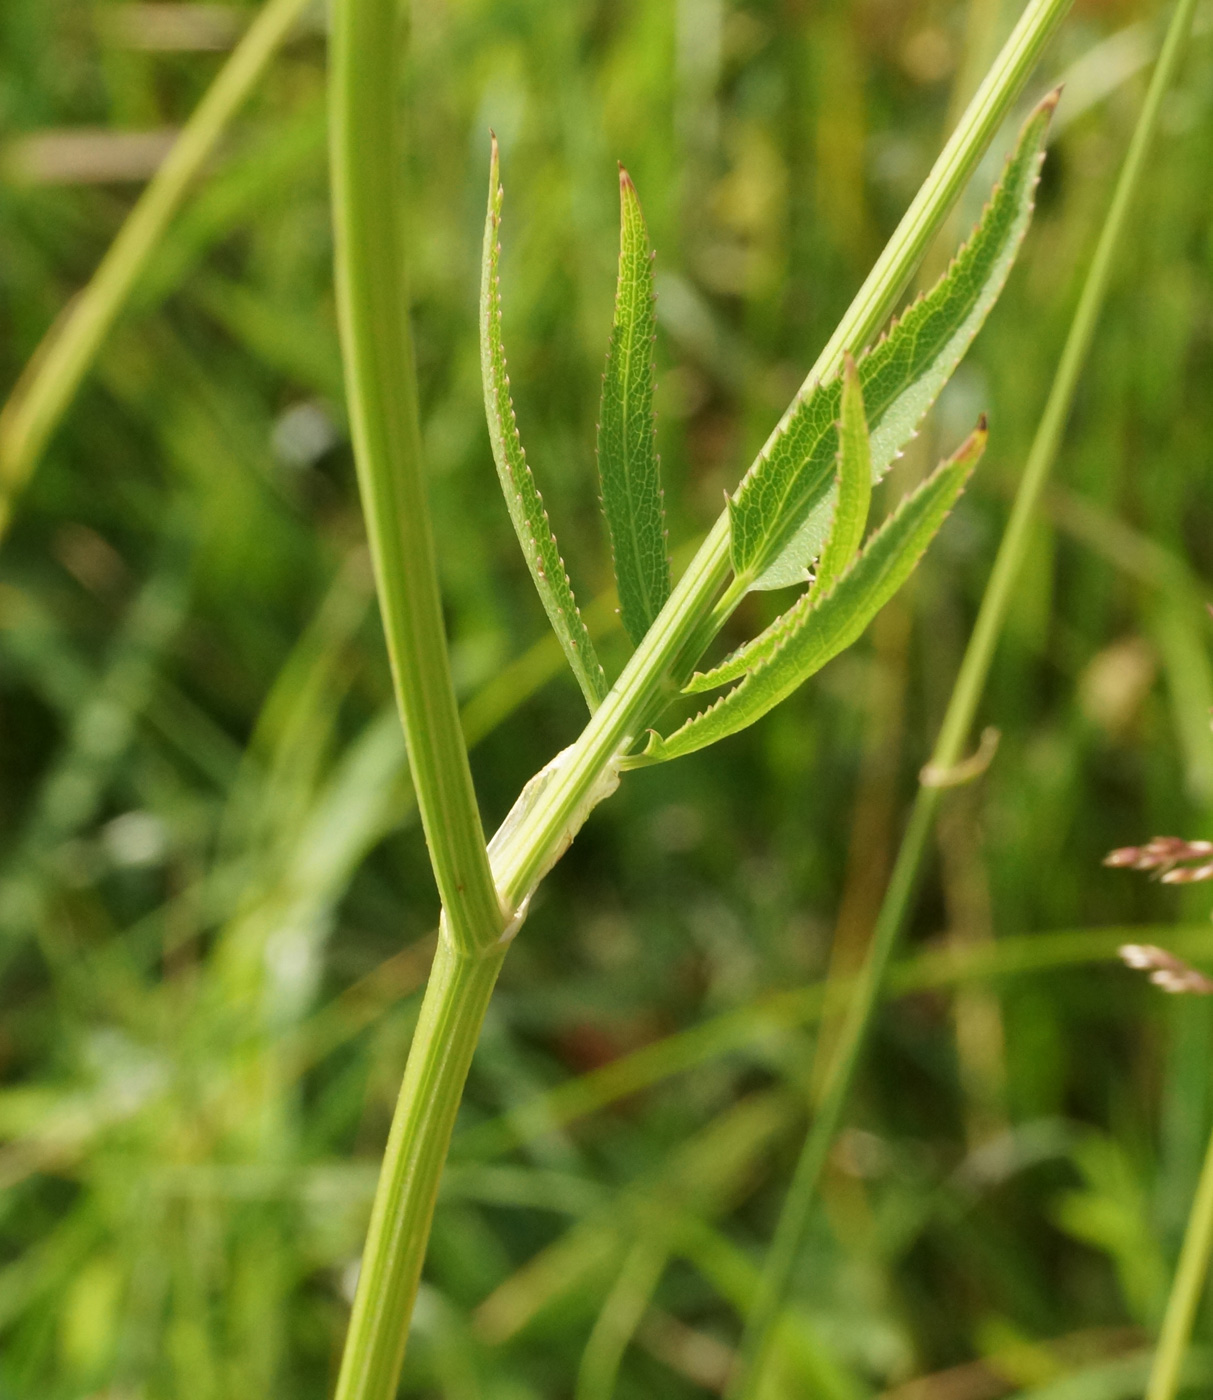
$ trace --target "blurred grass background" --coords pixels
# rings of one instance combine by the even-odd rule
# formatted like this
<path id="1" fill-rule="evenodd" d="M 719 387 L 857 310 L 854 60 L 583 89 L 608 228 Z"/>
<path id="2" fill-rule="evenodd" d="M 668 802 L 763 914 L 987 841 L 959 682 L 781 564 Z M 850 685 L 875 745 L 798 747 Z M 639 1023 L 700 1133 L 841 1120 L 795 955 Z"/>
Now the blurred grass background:
<path id="1" fill-rule="evenodd" d="M 413 809 L 365 557 L 345 421 L 331 288 L 321 15 L 294 34 L 178 217 L 20 503 L 0 570 L 0 1398 L 324 1397 L 335 1373 L 370 1196 L 429 956 L 437 903 Z M 1138 1396 L 1212 1114 L 1213 1003 L 1162 996 L 1113 962 L 1121 925 L 1197 958 L 1213 956 L 1207 892 L 1160 887 L 1099 865 L 1107 849 L 1162 833 L 1213 837 L 1213 640 L 1204 607 L 1213 539 L 1213 48 L 1205 15 L 1176 89 L 982 713 L 1003 738 L 988 774 L 949 795 L 912 939 L 833 1160 L 770 1390 L 774 1396 L 938 1400 Z M 505 970 L 473 1070 L 438 1219 L 402 1391 L 457 1400 L 698 1396 L 719 1391 L 820 1074 L 820 984 L 861 959 L 908 798 L 930 747 L 1141 95 L 1162 12 L 1137 0 L 1084 0 L 1028 93 L 1070 74 L 1033 230 L 1008 290 L 904 467 L 910 475 L 990 411 L 992 445 L 976 481 L 914 583 L 856 647 L 758 727 L 712 752 L 627 778 L 546 883 Z M 497 823 L 528 776 L 578 733 L 584 706 L 545 629 L 495 484 L 478 384 L 477 287 L 490 125 L 503 148 L 505 326 L 521 430 L 608 666 L 621 664 L 591 453 L 617 252 L 616 158 L 636 179 L 659 257 L 659 436 L 675 548 L 708 526 L 840 315 L 1019 8 L 1012 0 L 414 0 L 408 93 L 413 289 L 429 475 L 454 657 L 486 823 Z M 253 11 L 235 5 L 6 0 L 0 11 L 0 382 L 6 390 L 96 262 Z M 1193 1396 L 1213 1388 L 1213 1317 L 1205 1306 L 1191 1376 Z M 781 601 L 754 594 L 735 622 L 737 641 Z M 1005 139 L 954 224 L 957 237 L 976 216 Z"/>

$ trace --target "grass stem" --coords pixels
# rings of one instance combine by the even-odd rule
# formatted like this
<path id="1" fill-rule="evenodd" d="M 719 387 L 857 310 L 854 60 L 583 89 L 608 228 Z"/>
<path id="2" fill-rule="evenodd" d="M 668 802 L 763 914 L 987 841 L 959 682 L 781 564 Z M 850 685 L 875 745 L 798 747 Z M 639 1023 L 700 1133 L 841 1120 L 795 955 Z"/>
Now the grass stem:
<path id="1" fill-rule="evenodd" d="M 1213 1135 L 1211 1135 L 1195 1197 L 1189 1217 L 1176 1273 L 1167 1306 L 1146 1394 L 1146 1400 L 1174 1400 L 1179 1387 L 1184 1356 L 1190 1337 L 1197 1307 L 1204 1288 L 1213 1251 Z"/>
<path id="2" fill-rule="evenodd" d="M 1196 0 L 1178 0 L 1108 211 L 998 553 L 930 761 L 937 768 L 952 768 L 959 760 L 973 722 L 1028 547 L 1030 528 L 1058 449 L 1107 290 L 1113 264 L 1156 129 L 1162 101 L 1178 67 L 1193 16 Z M 937 787 L 919 786 L 856 991 L 851 1000 L 817 1113 L 801 1152 L 768 1256 L 758 1300 L 749 1317 L 738 1367 L 728 1394 L 735 1400 L 755 1395 L 803 1243 L 820 1175 L 838 1128 L 891 956 L 912 905 L 941 792 Z"/>

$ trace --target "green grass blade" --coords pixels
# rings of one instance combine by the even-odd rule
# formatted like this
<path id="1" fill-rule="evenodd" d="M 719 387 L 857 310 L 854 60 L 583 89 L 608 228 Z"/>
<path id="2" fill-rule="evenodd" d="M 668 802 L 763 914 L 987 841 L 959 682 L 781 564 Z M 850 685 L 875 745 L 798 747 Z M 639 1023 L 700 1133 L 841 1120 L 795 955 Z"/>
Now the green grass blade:
<path id="1" fill-rule="evenodd" d="M 830 533 L 816 571 L 815 588 L 823 594 L 829 591 L 860 549 L 870 508 L 872 480 L 872 455 L 861 382 L 855 361 L 849 354 L 845 360 L 839 429 L 838 492 Z"/>
<path id="2" fill-rule="evenodd" d="M 935 287 L 911 306 L 878 343 L 859 358 L 858 367 L 870 432 L 873 476 L 877 481 L 902 449 L 967 350 L 1001 292 L 1030 222 L 1047 128 L 1058 94 L 1052 93 L 1031 113 L 976 229 Z M 804 579 L 805 568 L 819 552 L 828 530 L 828 496 L 838 444 L 837 423 L 841 409 L 842 379 L 837 376 L 810 388 L 795 406 L 782 431 L 753 466 L 729 504 L 733 571 L 759 589 L 781 587 Z"/>
<path id="3" fill-rule="evenodd" d="M 200 101 L 169 153 L 129 215 L 87 286 L 50 328 L 0 413 L 0 536 L 8 529 L 15 499 L 32 474 L 45 447 L 70 404 L 193 183 L 203 171 L 235 115 L 245 103 L 306 6 L 307 0 L 268 0 Z"/>
<path id="4" fill-rule="evenodd" d="M 1080 377 L 1093 337 L 1127 218 L 1156 130 L 1164 98 L 1183 57 L 1196 0 L 1178 0 L 1108 211 L 1008 521 L 930 761 L 935 767 L 950 768 L 958 761 L 973 720 L 1027 552 L 1036 507 L 1058 451 Z M 747 1320 L 738 1379 L 729 1388 L 729 1400 L 748 1400 L 760 1387 L 771 1338 L 805 1238 L 816 1190 L 863 1052 L 885 972 L 916 895 L 941 790 L 920 785 L 895 860 L 864 963 L 812 1126 L 804 1144 L 764 1268 L 761 1298 Z"/>
<path id="5" fill-rule="evenodd" d="M 687 722 L 666 740 L 652 733 L 643 758 L 662 761 L 693 752 L 745 728 L 770 710 L 833 657 L 857 640 L 874 616 L 905 582 L 954 504 L 984 450 L 986 434 L 983 424 L 888 519 L 828 594 L 809 593 L 746 648 L 699 682 L 699 688 L 722 683 L 744 669 L 746 678 L 716 704 Z"/>
<path id="6" fill-rule="evenodd" d="M 481 365 L 487 420 L 494 459 L 512 523 L 547 616 L 592 712 L 606 695 L 608 687 L 592 641 L 582 619 L 541 496 L 525 456 L 515 418 L 503 345 L 499 280 L 499 237 L 503 192 L 500 180 L 498 146 L 494 135 L 492 142 L 489 197 L 484 238 L 480 315 L 481 329 Z"/>
<path id="7" fill-rule="evenodd" d="M 638 645 L 670 594 L 671 585 L 659 464 L 655 448 L 653 344 L 656 330 L 653 254 L 635 186 L 620 166 L 621 240 L 614 322 L 606 359 L 597 443 L 602 502 L 609 533 L 624 627 L 633 643 Z"/>
<path id="8" fill-rule="evenodd" d="M 1206 1152 L 1163 1322 L 1152 1366 L 1146 1400 L 1174 1400 L 1181 1384 L 1185 1355 L 1213 1256 L 1213 1140 L 1211 1136 Z"/>

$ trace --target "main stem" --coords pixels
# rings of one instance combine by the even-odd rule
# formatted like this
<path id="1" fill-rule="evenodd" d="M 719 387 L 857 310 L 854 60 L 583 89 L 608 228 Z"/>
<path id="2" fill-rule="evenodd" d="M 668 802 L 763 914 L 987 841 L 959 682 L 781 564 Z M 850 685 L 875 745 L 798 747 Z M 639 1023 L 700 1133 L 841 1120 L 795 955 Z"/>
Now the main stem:
<path id="1" fill-rule="evenodd" d="M 378 1190 L 338 1390 L 338 1400 L 390 1400 L 395 1388 L 441 1170 L 463 1081 L 501 957 L 500 935 L 583 822 L 608 775 L 638 736 L 702 631 L 730 569 L 728 515 L 719 518 L 618 681 L 541 794 L 497 851 L 490 873 L 454 708 L 419 461 L 416 393 L 407 320 L 398 182 L 402 164 L 394 103 L 400 47 L 396 0 L 334 0 L 332 36 L 332 154 L 339 304 L 356 459 L 412 772 L 444 908 L 444 939 L 413 1044 Z M 837 369 L 844 351 L 873 340 L 1009 110 L 1072 0 L 1032 0 L 908 211 L 806 379 L 805 389 Z"/>
<path id="2" fill-rule="evenodd" d="M 451 679 L 421 457 L 417 396 L 405 277 L 400 181 L 404 163 L 398 116 L 399 62 L 404 40 L 399 0 L 337 0 L 333 7 L 331 63 L 331 152 L 338 302 L 347 391 L 360 490 L 377 581 L 384 627 L 413 783 L 443 908 L 440 943 L 416 1031 L 378 1185 L 337 1391 L 340 1400 L 388 1400 L 395 1393 L 441 1174 L 473 1050 L 505 951 L 503 911 L 492 878 Z"/>
<path id="3" fill-rule="evenodd" d="M 931 768 L 950 769 L 958 763 L 971 728 L 1027 550 L 1030 529 L 1057 453 L 1107 290 L 1113 264 L 1154 135 L 1163 98 L 1179 67 L 1196 0 L 1178 0 L 1074 315 L 1050 393 L 1031 450 L 930 762 Z M 729 1391 L 730 1400 L 754 1395 L 773 1342 L 775 1328 L 806 1233 L 817 1184 L 838 1128 L 888 965 L 912 904 L 941 794 L 939 787 L 919 786 L 857 987 L 851 1000 L 819 1108 L 801 1152 L 765 1267 L 759 1298 L 747 1321 L 740 1362 Z"/>
<path id="4" fill-rule="evenodd" d="M 395 1394 L 431 1225 L 436 1195 L 469 1066 L 506 948 L 503 944 L 486 957 L 466 958 L 442 941 L 436 955 L 420 1013 L 377 1188 L 335 1400 L 387 1400 Z"/>
<path id="5" fill-rule="evenodd" d="M 500 936 L 504 921 L 490 870 L 449 668 L 432 533 L 422 471 L 416 383 L 404 263 L 401 178 L 404 162 L 398 110 L 399 60 L 405 38 L 398 0 L 337 0 L 333 7 L 331 63 L 331 154 L 339 320 L 356 464 L 395 688 L 405 734 L 411 773 L 450 937 L 466 954 L 488 946 Z"/>

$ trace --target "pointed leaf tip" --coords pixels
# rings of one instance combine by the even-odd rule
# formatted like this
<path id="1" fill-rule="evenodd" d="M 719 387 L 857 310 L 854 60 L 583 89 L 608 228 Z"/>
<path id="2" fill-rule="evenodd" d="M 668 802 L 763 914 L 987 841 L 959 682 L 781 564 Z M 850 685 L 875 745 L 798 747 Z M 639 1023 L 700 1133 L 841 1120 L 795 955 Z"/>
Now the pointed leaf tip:
<path id="1" fill-rule="evenodd" d="M 492 451 L 505 500 L 519 543 L 551 624 L 592 712 L 608 692 L 605 677 L 578 609 L 543 502 L 526 460 L 515 419 L 502 336 L 498 267 L 500 247 L 497 237 L 503 193 L 499 177 L 499 154 L 495 135 L 491 133 L 490 183 L 482 259 L 480 345 L 483 388 Z"/>
<path id="2" fill-rule="evenodd" d="M 907 579 L 955 504 L 984 448 L 985 435 L 975 432 L 916 489 L 877 530 L 828 592 L 811 591 L 738 654 L 707 675 L 697 675 L 686 689 L 690 693 L 713 688 L 741 676 L 736 686 L 665 739 L 651 738 L 643 756 L 649 761 L 663 761 L 701 749 L 752 724 L 861 635 L 871 620 Z"/>
<path id="3" fill-rule="evenodd" d="M 608 530 L 624 626 L 633 643 L 638 644 L 671 593 L 659 462 L 655 448 L 653 345 L 656 323 L 652 251 L 637 192 L 625 167 L 620 162 L 621 237 L 614 321 L 606 358 L 597 439 L 601 499 Z"/>
<path id="4" fill-rule="evenodd" d="M 941 280 L 907 309 L 876 344 L 856 358 L 870 432 L 873 479 L 878 481 L 906 444 L 971 343 L 1002 290 L 1030 221 L 1048 123 L 1058 95 L 1055 89 L 1040 102 L 1027 119 L 974 232 L 958 252 Z M 828 531 L 844 374 L 836 374 L 802 392 L 730 503 L 731 551 L 735 573 L 760 589 L 786 586 L 806 579 L 808 566 L 820 553 Z"/>

